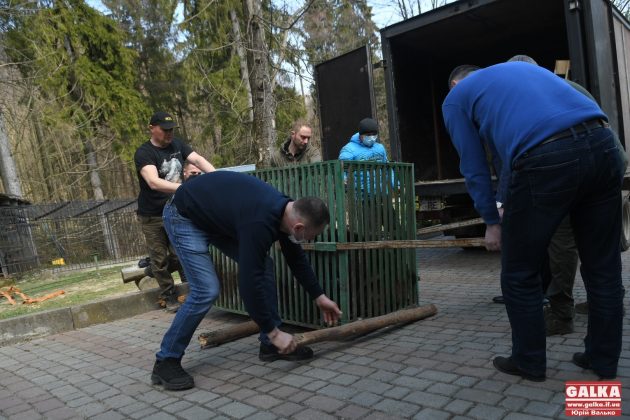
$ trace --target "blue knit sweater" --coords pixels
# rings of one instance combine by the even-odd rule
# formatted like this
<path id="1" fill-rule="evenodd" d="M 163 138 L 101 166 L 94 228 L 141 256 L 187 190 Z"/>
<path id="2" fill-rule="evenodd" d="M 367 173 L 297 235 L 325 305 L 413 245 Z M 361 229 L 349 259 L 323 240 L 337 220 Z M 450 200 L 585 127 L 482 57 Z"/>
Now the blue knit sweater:
<path id="1" fill-rule="evenodd" d="M 585 121 L 596 118 L 608 119 L 597 104 L 580 93 L 564 81 L 546 69 L 523 62 L 510 62 L 496 65 L 474 72 L 457 84 L 446 97 L 442 107 L 445 124 L 452 141 L 460 156 L 460 170 L 466 181 L 467 188 L 475 204 L 476 209 L 487 224 L 499 223 L 488 163 L 483 146 L 484 140 L 492 144 L 504 164 L 501 177 L 511 177 L 511 167 L 513 162 L 526 151 L 537 145 L 554 134 Z"/>

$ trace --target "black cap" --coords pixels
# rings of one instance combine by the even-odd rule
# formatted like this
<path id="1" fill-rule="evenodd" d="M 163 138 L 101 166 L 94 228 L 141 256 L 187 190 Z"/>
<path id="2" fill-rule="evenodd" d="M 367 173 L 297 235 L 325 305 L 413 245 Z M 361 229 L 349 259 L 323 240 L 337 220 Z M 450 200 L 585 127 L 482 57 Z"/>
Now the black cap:
<path id="1" fill-rule="evenodd" d="M 365 118 L 359 122 L 358 130 L 359 134 L 372 133 L 378 133 L 378 125 L 377 121 L 371 118 Z"/>
<path id="2" fill-rule="evenodd" d="M 167 130 L 172 129 L 178 126 L 171 115 L 165 112 L 160 111 L 155 113 L 154 113 L 150 120 L 149 124 L 152 126 L 157 126 L 159 125 L 162 129 Z"/>

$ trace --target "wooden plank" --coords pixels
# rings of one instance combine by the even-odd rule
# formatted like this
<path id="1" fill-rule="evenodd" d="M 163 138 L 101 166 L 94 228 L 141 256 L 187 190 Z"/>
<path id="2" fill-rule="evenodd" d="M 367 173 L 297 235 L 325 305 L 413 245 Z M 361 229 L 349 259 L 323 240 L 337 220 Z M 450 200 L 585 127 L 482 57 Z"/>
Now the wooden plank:
<path id="1" fill-rule="evenodd" d="M 443 232 L 443 231 L 457 228 L 476 225 L 485 223 L 482 218 L 476 218 L 469 220 L 456 222 L 448 224 L 431 226 L 417 230 L 417 235 L 439 232 Z"/>
<path id="2" fill-rule="evenodd" d="M 339 243 L 336 244 L 336 250 L 356 250 L 379 249 L 397 249 L 420 248 L 438 248 L 461 247 L 485 247 L 485 242 L 484 238 L 462 238 L 458 239 L 447 239 L 425 240 L 394 240 L 372 241 L 359 242 Z M 319 251 L 323 249 L 315 246 L 318 243 L 307 243 L 302 245 L 303 249 L 308 250 L 315 250 Z"/>

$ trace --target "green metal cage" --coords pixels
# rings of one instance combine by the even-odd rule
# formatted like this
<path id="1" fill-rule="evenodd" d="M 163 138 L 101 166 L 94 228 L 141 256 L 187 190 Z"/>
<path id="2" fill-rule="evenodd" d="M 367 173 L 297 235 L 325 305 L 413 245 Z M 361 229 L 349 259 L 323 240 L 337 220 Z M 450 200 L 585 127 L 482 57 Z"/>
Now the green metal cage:
<path id="1" fill-rule="evenodd" d="M 416 240 L 413 164 L 337 161 L 326 162 L 280 168 L 257 170 L 250 173 L 291 197 L 318 196 L 328 203 L 331 217 L 330 224 L 314 243 L 304 246 L 319 281 L 328 296 L 338 304 L 343 313 L 341 323 L 382 315 L 418 304 L 416 249 L 398 249 L 394 247 L 375 247 L 374 241 Z M 318 308 L 293 277 L 278 246 L 274 246 L 270 252 L 275 265 L 280 315 L 285 323 L 318 328 L 323 325 Z M 222 282 L 222 293 L 214 306 L 231 312 L 246 313 L 238 292 L 237 264 L 214 248 L 211 251 L 217 273 Z M 345 244 L 351 243 L 360 248 L 365 242 L 371 242 L 369 249 L 343 249 Z"/>

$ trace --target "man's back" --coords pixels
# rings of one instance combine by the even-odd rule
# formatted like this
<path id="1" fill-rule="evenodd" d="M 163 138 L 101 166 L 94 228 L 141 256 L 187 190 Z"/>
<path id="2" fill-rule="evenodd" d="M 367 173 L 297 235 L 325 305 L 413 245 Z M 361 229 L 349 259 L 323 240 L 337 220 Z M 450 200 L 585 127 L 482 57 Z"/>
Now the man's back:
<path id="1" fill-rule="evenodd" d="M 226 171 L 218 171 L 200 176 L 182 185 L 177 191 L 174 201 L 179 211 L 194 222 L 197 226 L 206 231 L 235 238 L 239 231 L 247 229 L 247 225 L 266 225 L 273 230 L 271 237 L 275 238 L 286 204 L 291 200 L 268 184 L 250 175 Z"/>
<path id="2" fill-rule="evenodd" d="M 467 148 L 465 142 L 471 141 L 471 133 L 477 133 L 485 140 L 493 142 L 503 162 L 511 162 L 524 151 L 536 145 L 544 139 L 583 121 L 595 118 L 607 118 L 599 107 L 552 73 L 540 67 L 521 62 L 511 62 L 496 65 L 476 71 L 461 81 L 449 94 L 444 101 L 443 110 L 446 125 L 457 148 Z M 463 120 L 473 121 L 476 126 L 460 124 Z"/>

